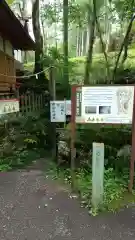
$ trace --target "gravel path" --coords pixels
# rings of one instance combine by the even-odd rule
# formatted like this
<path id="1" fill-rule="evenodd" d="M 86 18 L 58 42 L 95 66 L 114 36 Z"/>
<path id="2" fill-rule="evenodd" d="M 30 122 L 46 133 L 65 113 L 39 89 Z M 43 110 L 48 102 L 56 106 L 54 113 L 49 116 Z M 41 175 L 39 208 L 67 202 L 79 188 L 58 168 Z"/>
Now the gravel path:
<path id="1" fill-rule="evenodd" d="M 28 171 L 17 172 L 0 173 L 0 240 L 47 240 L 51 239 L 58 240 L 135 240 L 135 208 L 126 209 L 117 214 L 107 214 L 97 217 L 90 217 L 84 209 L 80 208 L 78 201 L 69 197 L 68 191 L 54 182 L 45 178 L 40 170 L 32 170 Z"/>

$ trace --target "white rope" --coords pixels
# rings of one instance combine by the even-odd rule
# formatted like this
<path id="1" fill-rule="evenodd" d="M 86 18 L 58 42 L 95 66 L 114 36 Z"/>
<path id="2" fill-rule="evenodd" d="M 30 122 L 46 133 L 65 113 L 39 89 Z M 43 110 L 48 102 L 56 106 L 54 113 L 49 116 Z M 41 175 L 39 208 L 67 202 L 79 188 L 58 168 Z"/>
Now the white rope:
<path id="1" fill-rule="evenodd" d="M 48 70 L 52 67 L 53 67 L 55 66 L 51 66 L 37 73 L 28 75 L 17 76 L 15 75 L 16 76 L 11 76 L 0 73 L 0 77 L 1 76 L 9 78 L 21 78 L 19 79 L 25 78 L 29 78 L 35 76 L 35 77 Z"/>

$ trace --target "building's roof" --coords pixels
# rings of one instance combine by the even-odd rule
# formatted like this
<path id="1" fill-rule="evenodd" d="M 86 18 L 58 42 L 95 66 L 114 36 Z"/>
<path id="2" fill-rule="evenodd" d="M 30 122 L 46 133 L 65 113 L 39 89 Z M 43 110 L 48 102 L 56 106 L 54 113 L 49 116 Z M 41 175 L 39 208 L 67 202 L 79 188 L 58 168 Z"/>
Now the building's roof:
<path id="1" fill-rule="evenodd" d="M 0 35 L 7 40 L 9 40 L 12 44 L 14 48 L 14 49 L 19 50 L 17 49 L 24 50 L 34 50 L 35 46 L 35 44 L 34 42 L 26 30 L 14 14 L 8 5 L 5 1 L 6 0 L 0 0 Z"/>

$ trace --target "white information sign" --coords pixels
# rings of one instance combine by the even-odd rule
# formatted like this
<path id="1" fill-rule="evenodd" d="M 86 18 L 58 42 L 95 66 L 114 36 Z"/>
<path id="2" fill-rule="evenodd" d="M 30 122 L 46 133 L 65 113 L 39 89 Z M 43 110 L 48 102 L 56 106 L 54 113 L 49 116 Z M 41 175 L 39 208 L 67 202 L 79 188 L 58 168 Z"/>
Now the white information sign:
<path id="1" fill-rule="evenodd" d="M 133 109 L 134 91 L 134 86 L 103 86 L 99 87 L 78 87 L 76 93 L 76 122 L 79 123 L 103 123 L 110 124 L 108 123 L 117 124 L 131 124 L 132 122 Z"/>
<path id="2" fill-rule="evenodd" d="M 66 100 L 64 101 L 50 101 L 50 112 L 51 122 L 65 122 L 66 120 L 66 115 L 71 115 L 71 100 Z"/>
<path id="3" fill-rule="evenodd" d="M 19 100 L 15 99 L 4 99 L 0 100 L 0 114 L 6 114 L 15 112 L 19 112 Z"/>

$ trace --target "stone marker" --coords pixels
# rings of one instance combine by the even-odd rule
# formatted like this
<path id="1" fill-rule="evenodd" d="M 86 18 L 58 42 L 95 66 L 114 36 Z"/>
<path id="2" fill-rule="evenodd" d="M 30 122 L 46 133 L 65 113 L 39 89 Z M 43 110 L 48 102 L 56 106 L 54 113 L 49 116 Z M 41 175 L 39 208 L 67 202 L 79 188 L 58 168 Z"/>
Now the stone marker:
<path id="1" fill-rule="evenodd" d="M 92 163 L 92 205 L 95 209 L 96 208 L 101 204 L 102 204 L 103 200 L 104 186 L 104 143 L 95 143 L 94 141 L 93 146 Z"/>

